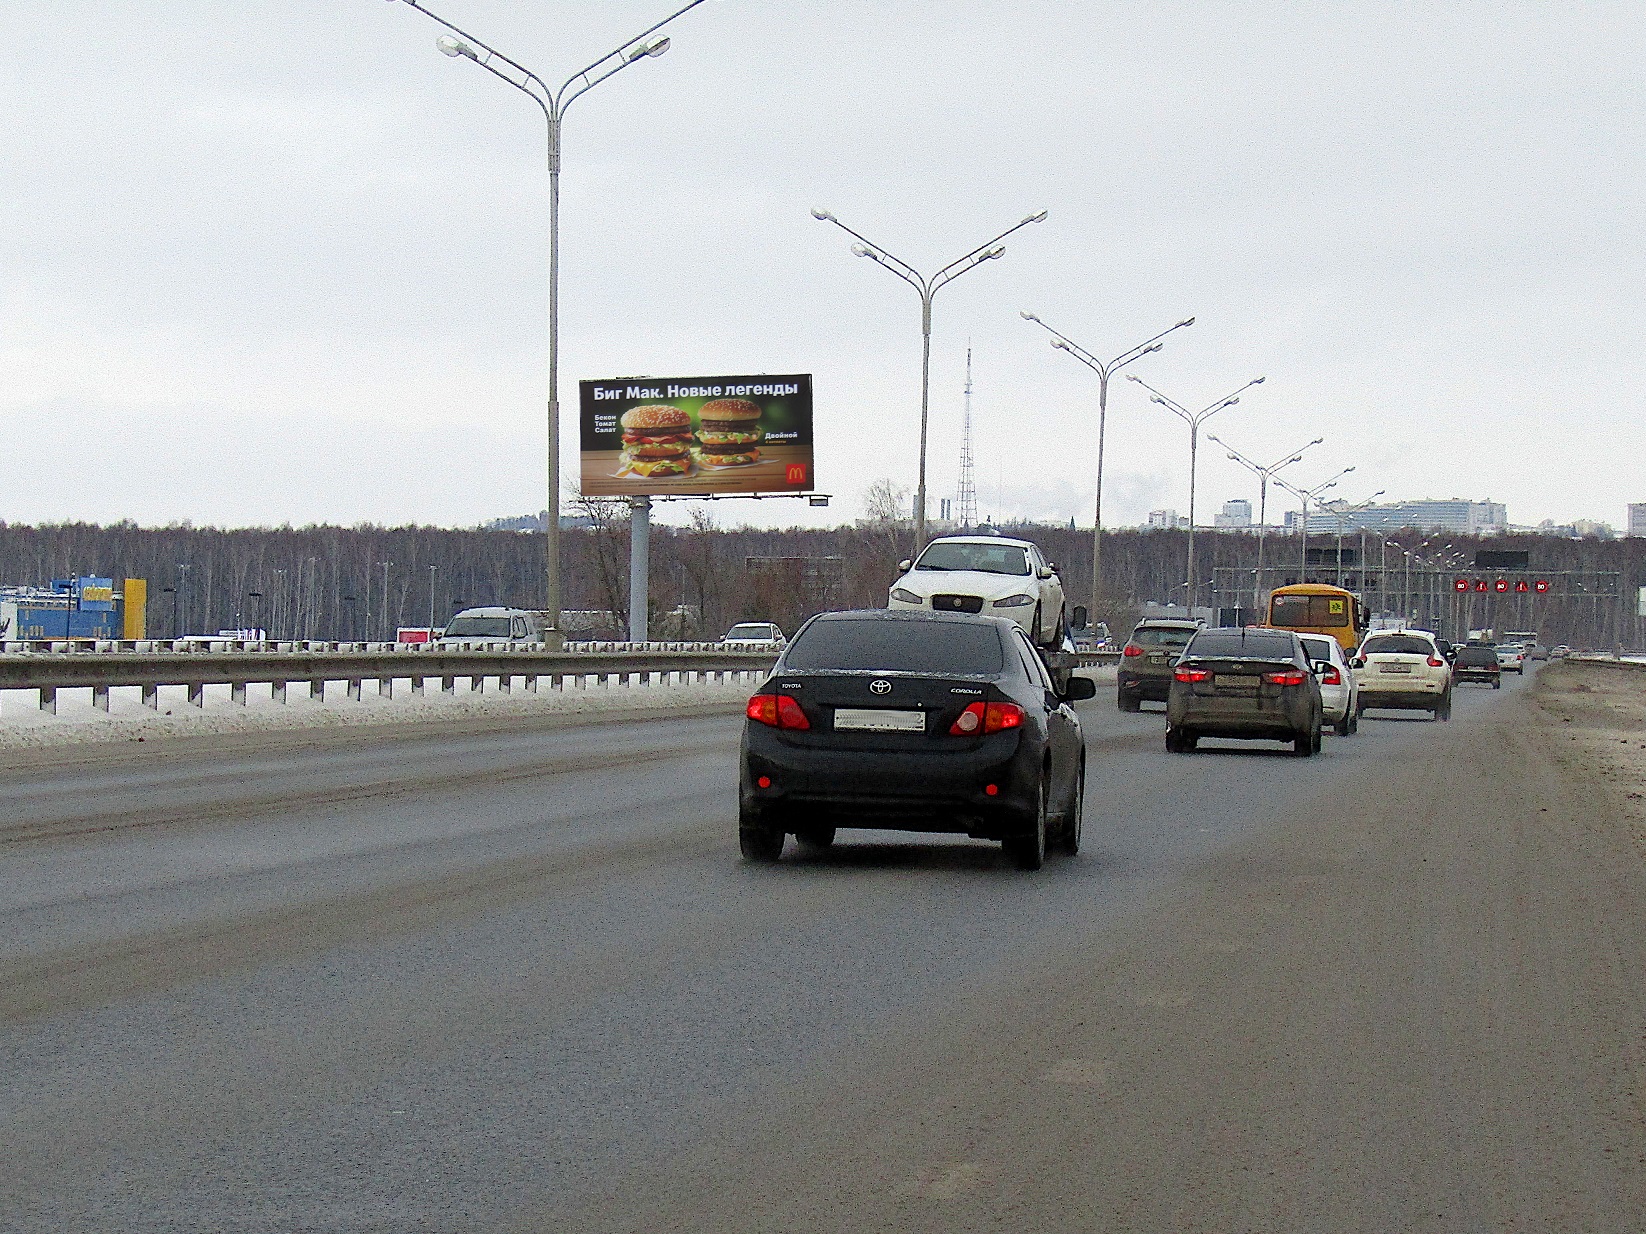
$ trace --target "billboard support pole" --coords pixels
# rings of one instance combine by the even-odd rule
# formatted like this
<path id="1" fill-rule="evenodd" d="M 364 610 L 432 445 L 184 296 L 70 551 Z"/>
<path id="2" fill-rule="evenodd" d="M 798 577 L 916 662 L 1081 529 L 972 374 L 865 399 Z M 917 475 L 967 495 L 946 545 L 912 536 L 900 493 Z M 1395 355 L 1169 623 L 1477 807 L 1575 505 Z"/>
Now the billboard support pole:
<path id="1" fill-rule="evenodd" d="M 630 497 L 630 528 L 631 536 L 629 592 L 629 641 L 635 643 L 648 642 L 649 574 L 649 542 L 651 499 L 647 496 Z"/>

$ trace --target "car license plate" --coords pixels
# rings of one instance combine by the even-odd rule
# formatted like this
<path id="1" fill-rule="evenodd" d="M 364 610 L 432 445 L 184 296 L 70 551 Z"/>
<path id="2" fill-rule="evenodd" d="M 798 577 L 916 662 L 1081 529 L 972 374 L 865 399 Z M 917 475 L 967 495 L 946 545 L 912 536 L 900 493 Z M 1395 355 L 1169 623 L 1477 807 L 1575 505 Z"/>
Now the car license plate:
<path id="1" fill-rule="evenodd" d="M 1379 667 L 1381 672 L 1388 673 L 1410 674 L 1412 671 L 1411 665 L 1399 664 L 1386 664 Z"/>
<path id="2" fill-rule="evenodd" d="M 836 708 L 834 715 L 834 726 L 836 730 L 924 732 L 926 719 L 923 711 L 902 709 L 852 709 Z"/>
<path id="3" fill-rule="evenodd" d="M 1169 657 L 1165 654 L 1151 654 L 1148 661 L 1153 664 L 1162 664 L 1166 663 Z"/>
<path id="4" fill-rule="evenodd" d="M 1220 675 L 1214 678 L 1215 694 L 1227 696 L 1256 696 L 1259 692 L 1259 678 L 1247 675 Z"/>

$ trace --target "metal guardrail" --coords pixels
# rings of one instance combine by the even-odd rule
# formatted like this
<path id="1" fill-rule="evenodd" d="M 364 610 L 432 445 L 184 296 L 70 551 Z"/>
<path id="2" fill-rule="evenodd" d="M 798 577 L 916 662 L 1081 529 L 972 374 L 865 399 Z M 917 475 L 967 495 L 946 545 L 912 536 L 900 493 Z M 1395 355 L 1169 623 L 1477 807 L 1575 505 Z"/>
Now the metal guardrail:
<path id="1" fill-rule="evenodd" d="M 535 692 L 544 677 L 553 689 L 563 688 L 566 678 L 629 682 L 634 676 L 716 681 L 768 669 L 777 652 L 695 651 L 545 652 L 540 649 L 497 651 L 278 651 L 199 654 L 166 653 L 44 654 L 0 656 L 0 690 L 38 690 L 39 708 L 55 714 L 57 690 L 90 687 L 94 707 L 107 712 L 110 688 L 140 686 L 143 705 L 156 710 L 160 686 L 186 686 L 189 705 L 203 708 L 205 686 L 229 684 L 233 703 L 245 705 L 250 685 L 269 684 L 277 701 L 285 702 L 290 685 L 308 685 L 310 698 L 323 697 L 326 682 L 347 681 L 349 698 L 360 699 L 362 682 L 376 680 L 379 696 L 392 697 L 394 681 L 410 680 L 413 695 L 423 694 L 427 680 L 439 680 L 442 693 L 454 693 L 457 678 L 469 680 L 471 690 L 483 691 L 486 680 L 495 680 L 499 691 L 511 691 L 515 678 L 523 678 L 526 691 Z"/>
<path id="2" fill-rule="evenodd" d="M 719 681 L 729 674 L 763 672 L 775 662 L 777 650 L 728 651 L 715 644 L 595 644 L 610 650 L 545 651 L 531 646 L 499 644 L 495 651 L 400 648 L 393 650 L 356 650 L 353 644 L 308 645 L 300 649 L 271 650 L 50 652 L 0 655 L 0 690 L 38 690 L 38 708 L 55 714 L 57 690 L 91 688 L 93 706 L 107 712 L 112 687 L 140 687 L 143 706 L 158 709 L 160 686 L 185 686 L 189 705 L 203 708 L 205 686 L 229 684 L 233 703 L 245 705 L 249 686 L 269 684 L 275 699 L 285 703 L 290 685 L 307 685 L 310 698 L 323 698 L 326 683 L 346 681 L 349 698 L 360 699 L 363 681 L 377 681 L 379 696 L 392 697 L 394 682 L 408 679 L 413 695 L 424 694 L 426 681 L 439 680 L 442 693 L 453 694 L 457 679 L 467 679 L 472 691 L 483 692 L 486 680 L 495 680 L 498 692 L 512 691 L 514 679 L 523 678 L 526 691 L 534 693 L 545 676 L 553 689 L 563 688 L 566 678 L 629 682 L 631 677 Z M 1118 651 L 1087 652 L 1056 656 L 1070 667 L 1094 667 L 1119 661 Z"/>

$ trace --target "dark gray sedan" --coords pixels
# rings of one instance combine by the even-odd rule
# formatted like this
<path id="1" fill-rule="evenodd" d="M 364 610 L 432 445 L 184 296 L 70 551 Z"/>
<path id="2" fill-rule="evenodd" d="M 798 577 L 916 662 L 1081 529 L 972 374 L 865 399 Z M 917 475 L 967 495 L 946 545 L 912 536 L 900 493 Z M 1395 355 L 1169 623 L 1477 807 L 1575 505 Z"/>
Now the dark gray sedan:
<path id="1" fill-rule="evenodd" d="M 1322 700 L 1314 669 L 1299 638 L 1292 631 L 1260 628 L 1215 628 L 1197 632 L 1177 662 L 1168 697 L 1166 747 L 1172 754 L 1194 751 L 1201 736 L 1291 741 L 1298 756 L 1309 756 L 1321 750 Z"/>

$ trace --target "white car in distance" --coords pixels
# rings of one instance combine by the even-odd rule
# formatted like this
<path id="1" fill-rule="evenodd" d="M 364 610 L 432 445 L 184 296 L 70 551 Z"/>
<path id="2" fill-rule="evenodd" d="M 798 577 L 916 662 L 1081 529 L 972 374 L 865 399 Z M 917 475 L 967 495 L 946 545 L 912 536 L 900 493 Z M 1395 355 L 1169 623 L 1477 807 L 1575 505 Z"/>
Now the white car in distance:
<path id="1" fill-rule="evenodd" d="M 1358 730 L 1358 688 L 1354 673 L 1339 641 L 1328 635 L 1298 633 L 1311 664 L 1315 666 L 1323 707 L 1323 724 L 1332 726 L 1337 735 L 1348 736 Z"/>
<path id="2" fill-rule="evenodd" d="M 785 643 L 785 637 L 781 628 L 774 623 L 753 622 L 735 624 L 720 640 L 723 645 L 735 648 L 764 648 L 774 646 L 782 647 Z"/>
<path id="3" fill-rule="evenodd" d="M 916 560 L 899 563 L 901 574 L 889 591 L 888 608 L 981 614 L 1014 620 L 1040 647 L 1061 648 L 1066 622 L 1064 589 L 1055 564 L 1048 562 L 1034 542 L 995 536 L 950 536 L 932 540 Z"/>

